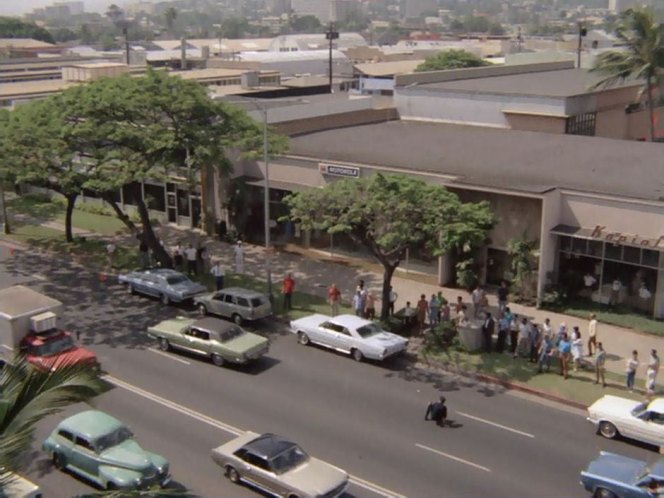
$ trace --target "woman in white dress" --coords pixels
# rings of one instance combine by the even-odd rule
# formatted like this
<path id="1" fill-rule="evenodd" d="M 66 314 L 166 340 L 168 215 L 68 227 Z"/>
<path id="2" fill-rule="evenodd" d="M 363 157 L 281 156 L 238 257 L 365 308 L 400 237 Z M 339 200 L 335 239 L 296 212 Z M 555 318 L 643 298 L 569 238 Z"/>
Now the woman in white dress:
<path id="1" fill-rule="evenodd" d="M 574 371 L 577 372 L 581 363 L 583 355 L 583 341 L 578 327 L 574 327 L 571 349 L 574 367 Z"/>

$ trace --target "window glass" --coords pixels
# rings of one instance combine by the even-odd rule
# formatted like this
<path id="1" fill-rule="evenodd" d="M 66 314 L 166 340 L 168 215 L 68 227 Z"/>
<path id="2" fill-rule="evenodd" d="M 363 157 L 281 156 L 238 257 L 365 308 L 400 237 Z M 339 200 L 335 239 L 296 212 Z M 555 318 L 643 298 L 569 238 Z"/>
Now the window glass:
<path id="1" fill-rule="evenodd" d="M 600 257 L 602 256 L 603 244 L 604 243 L 600 241 L 590 240 L 588 242 L 588 254 L 595 256 Z"/>
<path id="2" fill-rule="evenodd" d="M 90 442 L 82 438 L 78 437 L 77 437 L 76 441 L 76 445 L 91 451 L 94 451 L 94 449 Z"/>
<path id="3" fill-rule="evenodd" d="M 623 251 L 623 260 L 631 263 L 640 264 L 640 260 L 641 252 L 640 248 L 636 247 L 628 246 L 624 246 Z"/>
<path id="4" fill-rule="evenodd" d="M 585 239 L 577 238 L 573 238 L 572 241 L 572 252 L 580 254 L 586 254 L 587 250 L 587 240 Z"/>
<path id="5" fill-rule="evenodd" d="M 58 433 L 60 436 L 68 440 L 73 442 L 74 441 L 74 437 L 72 433 L 66 430 L 60 430 Z"/>
<path id="6" fill-rule="evenodd" d="M 237 298 L 237 304 L 240 306 L 249 308 L 249 302 L 246 298 L 240 297 Z"/>
<path id="7" fill-rule="evenodd" d="M 648 249 L 642 249 L 642 264 L 648 266 L 654 267 L 658 267 L 659 261 L 659 253 L 660 252 Z"/>
<path id="8" fill-rule="evenodd" d="M 620 245 L 608 243 L 607 242 L 605 250 L 605 259 L 622 260 L 622 251 L 623 247 Z"/>
<path id="9" fill-rule="evenodd" d="M 559 250 L 564 251 L 570 251 L 571 249 L 571 237 L 567 236 L 560 236 L 558 237 L 559 243 Z"/>
<path id="10" fill-rule="evenodd" d="M 246 462 L 258 468 L 265 470 L 270 470 L 268 465 L 266 461 L 262 458 L 257 456 L 250 453 L 247 453 L 244 458 Z"/>
<path id="11" fill-rule="evenodd" d="M 266 303 L 267 302 L 266 298 L 262 297 L 255 297 L 250 300 L 253 307 L 258 307 Z"/>
<path id="12" fill-rule="evenodd" d="M 145 199 L 147 203 L 149 209 L 165 212 L 165 197 L 164 188 L 165 187 L 146 183 L 144 186 Z"/>
<path id="13" fill-rule="evenodd" d="M 229 294 L 228 294 L 226 295 L 225 296 L 225 302 L 228 303 L 233 303 L 233 296 Z"/>
<path id="14" fill-rule="evenodd" d="M 128 440 L 133 438 L 133 434 L 128 427 L 121 427 L 116 430 L 100 438 L 96 442 L 96 447 L 100 452 L 112 447 L 119 445 Z"/>
<path id="15" fill-rule="evenodd" d="M 225 294 L 221 293 L 219 293 L 215 295 L 214 300 L 224 301 L 225 298 Z"/>
<path id="16" fill-rule="evenodd" d="M 210 338 L 210 333 L 206 331 L 199 330 L 198 332 L 197 330 L 197 337 L 202 340 L 208 341 Z"/>

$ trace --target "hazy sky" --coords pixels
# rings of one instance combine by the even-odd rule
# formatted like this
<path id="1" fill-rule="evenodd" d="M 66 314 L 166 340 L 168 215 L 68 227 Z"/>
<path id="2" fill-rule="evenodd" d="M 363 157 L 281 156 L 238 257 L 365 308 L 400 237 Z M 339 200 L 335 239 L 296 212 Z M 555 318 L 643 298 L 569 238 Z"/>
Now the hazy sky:
<path id="1" fill-rule="evenodd" d="M 20 15 L 31 12 L 32 9 L 54 4 L 57 1 L 64 1 L 62 0 L 0 0 L 0 15 Z M 86 11 L 93 12 L 101 12 L 105 11 L 107 7 L 113 3 L 122 4 L 126 2 L 123 0 L 119 0 L 115 2 L 112 0 L 84 0 L 85 7 Z"/>

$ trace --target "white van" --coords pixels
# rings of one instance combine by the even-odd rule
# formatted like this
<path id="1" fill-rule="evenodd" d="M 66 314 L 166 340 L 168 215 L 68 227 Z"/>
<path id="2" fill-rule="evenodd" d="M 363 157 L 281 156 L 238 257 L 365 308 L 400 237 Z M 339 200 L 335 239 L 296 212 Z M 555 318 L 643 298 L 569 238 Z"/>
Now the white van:
<path id="1" fill-rule="evenodd" d="M 42 498 L 42 494 L 39 486 L 18 475 L 14 474 L 12 479 L 6 484 L 0 487 L 0 498 Z"/>

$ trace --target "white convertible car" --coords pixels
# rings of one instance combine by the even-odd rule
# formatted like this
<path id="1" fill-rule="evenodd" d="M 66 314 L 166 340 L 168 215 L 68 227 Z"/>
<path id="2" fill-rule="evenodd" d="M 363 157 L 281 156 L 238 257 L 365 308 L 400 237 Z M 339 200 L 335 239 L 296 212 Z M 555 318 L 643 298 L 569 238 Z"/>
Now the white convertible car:
<path id="1" fill-rule="evenodd" d="M 333 317 L 320 314 L 314 314 L 290 322 L 291 331 L 296 333 L 299 343 L 305 345 L 313 343 L 328 347 L 344 353 L 349 353 L 357 362 L 365 358 L 377 360 L 383 360 L 406 350 L 408 343 L 406 339 L 398 335 L 384 331 L 377 323 L 352 315 L 341 315 Z"/>
<path id="2" fill-rule="evenodd" d="M 610 439 L 620 435 L 658 446 L 664 446 L 664 398 L 657 398 L 649 402 L 641 402 L 610 395 L 605 395 L 594 403 L 588 409 L 588 420 L 596 426 L 599 433 L 603 436 Z"/>

